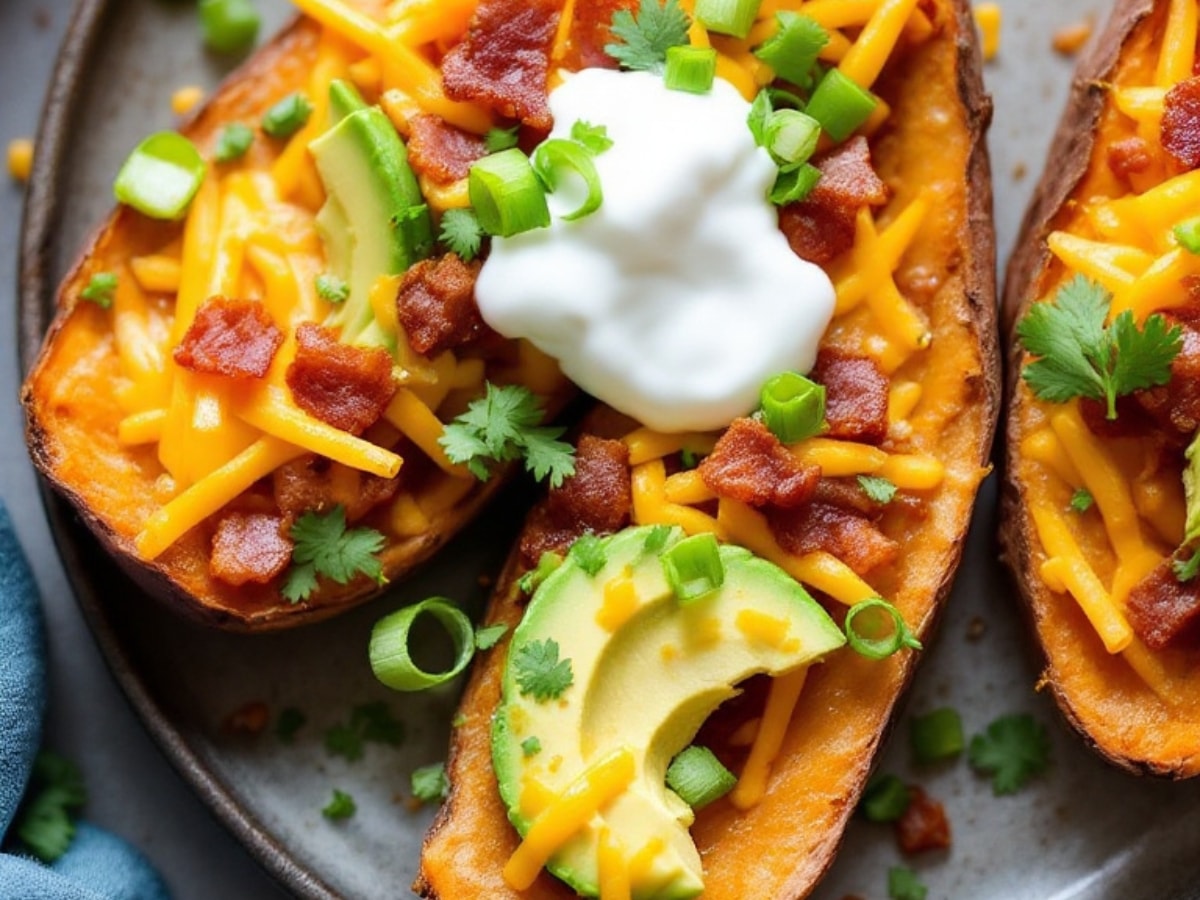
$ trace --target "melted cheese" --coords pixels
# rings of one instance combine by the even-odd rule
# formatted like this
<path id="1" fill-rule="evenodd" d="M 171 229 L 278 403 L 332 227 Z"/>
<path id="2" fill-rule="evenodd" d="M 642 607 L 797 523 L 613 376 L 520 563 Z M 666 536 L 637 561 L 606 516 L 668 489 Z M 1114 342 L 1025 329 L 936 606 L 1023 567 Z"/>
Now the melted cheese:
<path id="1" fill-rule="evenodd" d="M 864 89 L 869 89 L 874 83 L 890 56 L 895 45 L 907 22 L 917 5 L 917 0 L 883 0 L 867 22 L 854 45 L 839 64 L 840 71 Z"/>
<path id="2" fill-rule="evenodd" d="M 807 667 L 776 678 L 771 683 L 762 720 L 737 784 L 729 796 L 730 802 L 739 809 L 745 810 L 756 806 L 765 794 L 771 768 L 782 747 L 786 731 L 806 680 Z"/>

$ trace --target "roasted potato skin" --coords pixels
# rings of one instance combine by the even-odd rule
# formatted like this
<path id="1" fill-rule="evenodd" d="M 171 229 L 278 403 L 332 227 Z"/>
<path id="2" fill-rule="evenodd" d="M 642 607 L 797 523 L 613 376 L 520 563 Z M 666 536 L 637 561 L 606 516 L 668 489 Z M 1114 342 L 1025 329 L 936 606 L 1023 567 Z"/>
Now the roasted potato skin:
<path id="1" fill-rule="evenodd" d="M 1052 650 L 1045 635 L 1069 629 L 1082 640 L 1089 640 L 1086 623 L 1072 611 L 1062 612 L 1063 597 L 1053 594 L 1036 574 L 1042 556 L 1029 508 L 1028 493 L 1033 488 L 1019 477 L 1019 448 L 1023 435 L 1020 410 L 1031 398 L 1021 387 L 1021 371 L 1028 357 L 1015 339 L 1014 326 L 1046 288 L 1052 265 L 1046 237 L 1059 226 L 1073 196 L 1097 160 L 1097 146 L 1109 83 L 1125 55 L 1134 51 L 1139 32 L 1153 25 L 1153 17 L 1165 15 L 1166 4 L 1145 0 L 1118 0 L 1104 29 L 1078 64 L 1067 104 L 1050 147 L 1045 171 L 1027 210 L 1006 270 L 1001 315 L 1007 340 L 1006 421 L 1002 437 L 1004 462 L 998 535 L 1002 559 L 1012 575 L 1037 655 L 1044 666 L 1038 685 L 1048 688 L 1069 724 L 1094 751 L 1110 763 L 1131 773 L 1179 779 L 1200 775 L 1200 730 L 1172 720 L 1170 711 L 1144 684 L 1097 646 L 1076 646 L 1070 655 Z"/>
<path id="2" fill-rule="evenodd" d="M 121 447 L 114 436 L 122 413 L 108 388 L 118 372 L 108 313 L 76 299 L 93 274 L 114 268 L 136 255 L 154 252 L 183 226 L 151 221 L 130 209 L 121 206 L 94 233 L 58 290 L 57 306 L 40 351 L 20 393 L 26 419 L 26 439 L 32 461 L 51 487 L 72 504 L 82 520 L 138 587 L 174 611 L 201 624 L 234 631 L 255 632 L 287 628 L 335 616 L 379 594 L 379 587 L 362 577 L 344 586 L 326 582 L 309 600 L 293 605 L 280 595 L 276 584 L 232 587 L 208 575 L 209 536 L 194 528 L 154 562 L 144 561 L 134 550 L 133 539 L 146 517 L 157 508 L 153 491 L 160 469 L 150 449 Z M 320 39 L 320 28 L 309 19 L 299 17 L 233 73 L 179 129 L 201 148 L 208 147 L 229 121 L 255 122 L 272 102 L 306 84 Z M 380 557 L 388 581 L 400 580 L 437 551 L 503 487 L 506 473 L 498 473 L 433 519 L 427 532 L 409 538 L 391 538 Z M 86 423 L 63 413 L 58 393 L 65 379 L 89 381 Z M 277 141 L 255 140 L 247 157 L 254 165 L 268 165 L 281 148 Z M 565 391 L 547 404 L 557 410 L 568 400 Z"/>
<path id="3" fill-rule="evenodd" d="M 880 666 L 848 654 L 814 668 L 804 692 L 816 691 L 812 706 L 826 710 L 852 698 L 858 715 L 843 718 L 810 709 L 796 714 L 773 779 L 767 802 L 744 814 L 722 800 L 702 811 L 692 831 L 706 864 L 706 898 L 800 898 L 808 895 L 828 869 L 889 730 L 900 698 L 911 682 L 918 660 L 912 654 L 899 654 Z M 938 571 L 929 573 L 928 591 L 922 584 L 918 632 L 928 647 L 951 587 L 968 527 L 975 489 L 987 470 L 1001 398 L 990 170 L 985 138 L 993 107 L 982 85 L 980 52 L 967 0 L 948 0 L 936 6 L 952 28 L 950 90 L 962 111 L 967 147 L 964 165 L 953 177 L 964 186 L 962 224 L 957 234 L 956 292 L 935 338 L 969 347 L 972 368 L 966 375 L 962 405 L 946 429 L 954 434 L 962 461 L 977 474 L 952 502 L 945 531 L 927 541 L 945 544 Z M 544 872 L 528 891 L 515 892 L 505 884 L 500 871 L 519 841 L 500 800 L 490 757 L 490 717 L 498 701 L 507 639 L 477 658 L 460 707 L 461 724 L 452 733 L 448 770 L 452 788 L 427 836 L 415 890 L 424 897 L 445 900 L 473 897 L 555 900 L 574 895 L 566 886 Z M 486 621 L 514 626 L 520 621 L 525 599 L 515 583 L 523 571 L 514 552 L 497 582 Z M 902 136 L 876 156 L 890 186 L 903 166 L 889 167 L 882 155 L 904 153 Z M 603 412 L 587 426 L 602 436 L 617 436 Z"/>

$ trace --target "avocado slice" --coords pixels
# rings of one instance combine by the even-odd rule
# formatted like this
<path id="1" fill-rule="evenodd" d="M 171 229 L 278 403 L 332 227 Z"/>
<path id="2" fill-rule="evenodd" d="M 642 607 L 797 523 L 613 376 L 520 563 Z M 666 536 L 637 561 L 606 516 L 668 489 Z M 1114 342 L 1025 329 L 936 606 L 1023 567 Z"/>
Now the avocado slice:
<path id="1" fill-rule="evenodd" d="M 350 288 L 349 297 L 329 318 L 325 324 L 340 328 L 343 342 L 384 347 L 395 353 L 398 338 L 393 328 L 377 321 L 369 296 L 378 277 L 399 274 L 430 253 L 433 244 L 431 219 L 408 161 L 404 144 L 388 117 L 377 107 L 364 105 L 354 89 L 335 82 L 331 89 L 331 110 L 336 123 L 309 145 L 328 198 L 316 219 L 332 273 L 346 281 Z"/>
<path id="2" fill-rule="evenodd" d="M 547 868 L 584 896 L 598 896 L 599 827 L 605 823 L 631 856 L 654 840 L 661 844 L 645 883 L 634 885 L 634 897 L 688 898 L 703 891 L 702 863 L 688 831 L 694 813 L 665 783 L 666 768 L 718 705 L 739 693 L 736 684 L 757 673 L 779 675 L 813 663 L 846 642 L 842 631 L 796 581 L 776 566 L 739 547 L 722 545 L 719 552 L 726 576 L 720 589 L 685 605 L 677 601 L 664 574 L 660 553 L 685 537 L 681 529 L 672 527 L 660 550 L 647 547 L 655 525 L 625 530 L 604 540 L 605 564 L 591 576 L 572 555 L 540 585 L 510 643 L 492 735 L 492 760 L 509 818 L 523 836 L 533 823 L 522 807 L 522 792 L 532 783 L 558 795 L 600 757 L 623 746 L 634 752 L 637 773 L 630 787 L 553 855 Z M 545 640 L 557 643 L 560 660 L 570 660 L 573 681 L 558 697 L 541 701 L 520 691 L 521 649 Z"/>

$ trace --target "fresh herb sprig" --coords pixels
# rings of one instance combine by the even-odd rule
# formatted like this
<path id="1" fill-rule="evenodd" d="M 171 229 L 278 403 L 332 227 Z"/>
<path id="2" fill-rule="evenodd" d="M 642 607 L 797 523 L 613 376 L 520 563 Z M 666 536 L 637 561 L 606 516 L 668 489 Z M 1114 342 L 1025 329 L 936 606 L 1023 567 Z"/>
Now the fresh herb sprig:
<path id="1" fill-rule="evenodd" d="M 521 694 L 533 696 L 538 702 L 559 698 L 573 683 L 573 673 L 570 659 L 559 659 L 559 646 L 553 639 L 535 641 L 522 645 L 517 652 L 514 662 L 517 683 Z"/>
<path id="2" fill-rule="evenodd" d="M 614 14 L 611 25 L 611 32 L 615 40 L 605 46 L 604 51 L 624 68 L 632 70 L 661 71 L 665 66 L 667 48 L 687 44 L 690 22 L 686 13 L 681 9 L 677 0 L 667 0 L 663 4 L 656 0 L 640 0 L 636 18 L 630 10 L 621 9 Z"/>
<path id="3" fill-rule="evenodd" d="M 441 802 L 448 796 L 450 785 L 444 763 L 440 762 L 416 768 L 411 775 L 410 784 L 413 797 L 420 802 Z"/>
<path id="4" fill-rule="evenodd" d="M 992 776 L 993 791 L 996 796 L 1015 793 L 1031 778 L 1045 770 L 1049 763 L 1050 739 L 1044 727 L 1028 714 L 1014 714 L 1000 717 L 988 725 L 984 733 L 973 736 L 968 749 L 968 759 L 973 769 Z"/>
<path id="5" fill-rule="evenodd" d="M 19 809 L 14 824 L 13 833 L 30 853 L 44 863 L 52 863 L 66 852 L 75 834 L 75 818 L 86 801 L 86 791 L 80 771 L 71 761 L 44 750 L 35 759 L 31 779 L 31 789 Z"/>
<path id="6" fill-rule="evenodd" d="M 472 209 L 448 209 L 442 216 L 440 228 L 439 241 L 447 249 L 457 255 L 465 262 L 472 262 L 480 252 L 484 231 Z"/>
<path id="7" fill-rule="evenodd" d="M 281 589 L 282 595 L 294 604 L 306 599 L 318 588 L 318 575 L 328 578 L 339 584 L 346 584 L 359 575 L 365 575 L 381 585 L 385 582 L 378 554 L 387 541 L 379 531 L 365 527 L 346 528 L 345 508 L 338 505 L 324 513 L 310 511 L 299 517 L 289 531 L 294 542 L 292 566 Z"/>

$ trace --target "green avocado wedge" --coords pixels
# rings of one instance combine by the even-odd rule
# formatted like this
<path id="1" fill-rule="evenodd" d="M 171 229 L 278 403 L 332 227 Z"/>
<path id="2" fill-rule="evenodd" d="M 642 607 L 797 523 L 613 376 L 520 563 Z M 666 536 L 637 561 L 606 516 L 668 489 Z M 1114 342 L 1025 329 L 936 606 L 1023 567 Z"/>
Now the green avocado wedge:
<path id="1" fill-rule="evenodd" d="M 492 726 L 492 756 L 502 798 L 513 824 L 524 837 L 534 821 L 523 809 L 522 792 L 559 795 L 595 762 L 623 748 L 632 753 L 636 769 L 632 784 L 553 855 L 546 868 L 585 897 L 599 895 L 598 857 L 601 825 L 617 838 L 627 858 L 652 843 L 660 847 L 644 879 L 632 888 L 636 898 L 689 898 L 703 891 L 701 860 L 688 831 L 694 817 L 691 809 L 664 783 L 671 760 L 690 743 L 705 720 L 723 702 L 739 693 L 736 685 L 755 674 L 781 675 L 811 664 L 844 644 L 845 636 L 823 609 L 785 571 L 739 547 L 720 546 L 725 581 L 716 591 L 681 605 L 664 575 L 662 553 L 685 537 L 681 529 L 671 527 L 664 542 L 663 525 L 627 529 L 601 541 L 602 553 L 572 554 L 539 586 L 512 638 L 502 682 L 502 696 Z M 551 642 L 558 653 L 549 686 L 530 681 L 540 659 L 546 672 Z"/>

